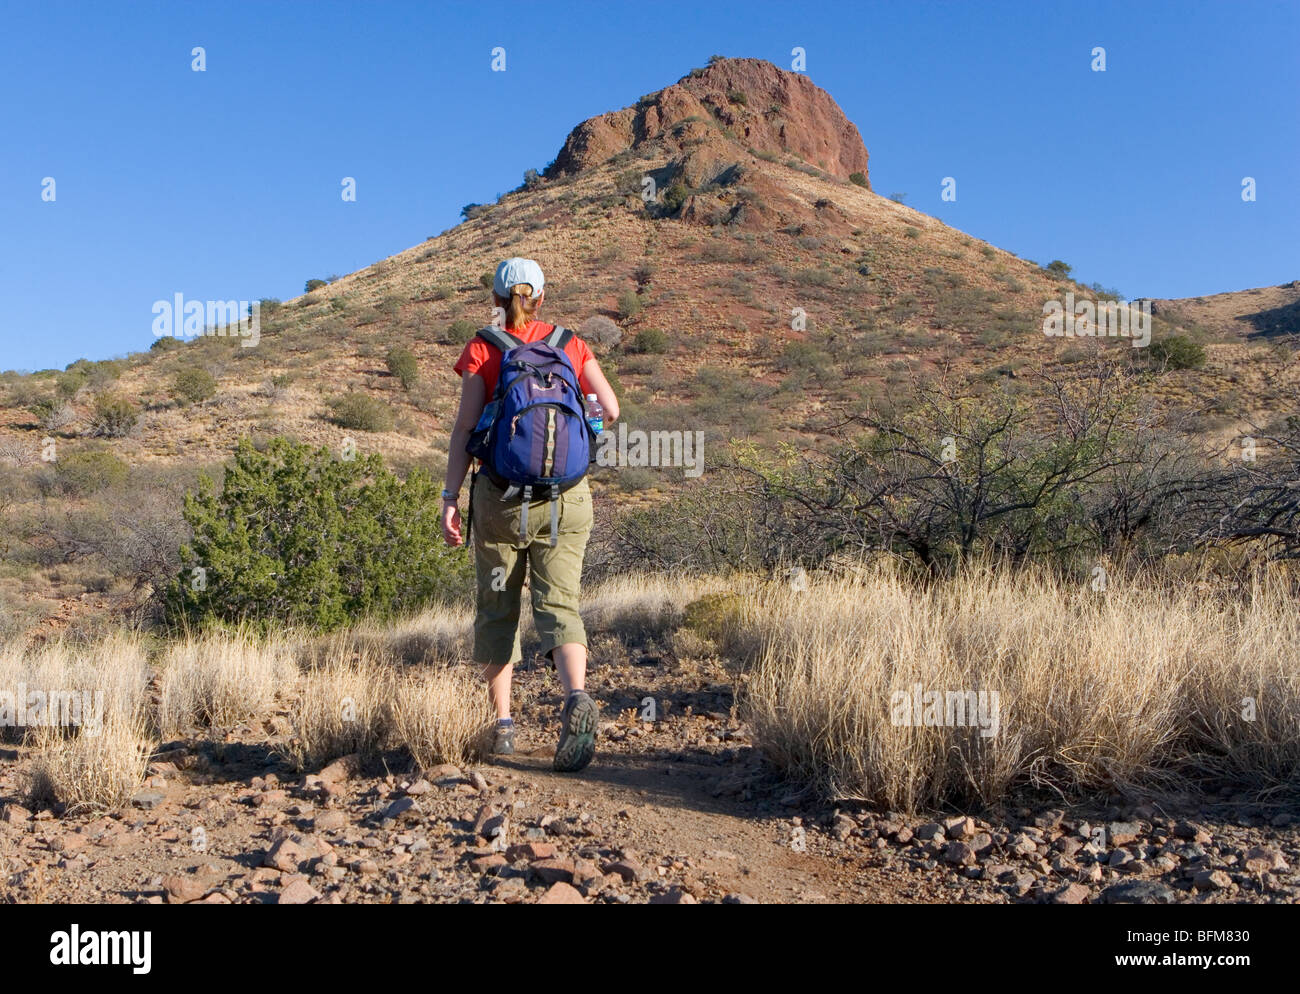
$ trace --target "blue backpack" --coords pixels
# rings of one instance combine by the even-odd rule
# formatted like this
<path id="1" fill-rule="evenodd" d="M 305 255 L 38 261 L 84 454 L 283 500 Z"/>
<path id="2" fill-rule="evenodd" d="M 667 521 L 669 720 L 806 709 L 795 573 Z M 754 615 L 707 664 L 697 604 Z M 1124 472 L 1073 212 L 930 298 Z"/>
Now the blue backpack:
<path id="1" fill-rule="evenodd" d="M 490 326 L 480 330 L 477 336 L 503 353 L 497 385 L 466 445 L 470 455 L 482 461 L 485 474 L 504 491 L 503 500 L 521 499 L 520 544 L 526 543 L 529 502 L 549 497 L 551 522 L 550 546 L 555 546 L 558 523 L 558 501 L 561 494 L 584 478 L 591 462 L 595 435 L 586 418 L 585 403 L 573 365 L 563 349 L 574 333 L 558 325 L 543 339 L 528 344 L 501 328 Z"/>

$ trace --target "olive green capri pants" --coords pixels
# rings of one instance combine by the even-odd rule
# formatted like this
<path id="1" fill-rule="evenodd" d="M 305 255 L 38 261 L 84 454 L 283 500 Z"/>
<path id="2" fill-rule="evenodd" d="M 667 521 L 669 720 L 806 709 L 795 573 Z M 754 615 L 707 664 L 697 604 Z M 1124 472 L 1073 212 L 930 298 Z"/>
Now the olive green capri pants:
<path id="1" fill-rule="evenodd" d="M 476 616 L 474 634 L 474 660 L 481 664 L 514 664 L 522 659 L 519 631 L 522 593 L 526 572 L 529 576 L 533 615 L 543 654 L 568 643 L 587 644 L 585 629 L 579 613 L 581 575 L 585 550 L 593 524 L 592 497 L 586 478 L 560 496 L 555 547 L 550 546 L 551 510 L 549 499 L 530 502 L 524 542 L 520 536 L 521 500 L 501 501 L 503 491 L 481 472 L 476 478 L 471 495 L 473 540 L 476 577 Z"/>

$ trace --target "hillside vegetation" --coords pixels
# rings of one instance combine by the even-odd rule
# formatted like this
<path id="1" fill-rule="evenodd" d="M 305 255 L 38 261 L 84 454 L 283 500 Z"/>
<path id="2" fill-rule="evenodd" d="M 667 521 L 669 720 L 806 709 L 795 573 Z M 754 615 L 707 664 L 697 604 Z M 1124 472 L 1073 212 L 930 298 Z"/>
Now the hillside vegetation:
<path id="1" fill-rule="evenodd" d="M 309 291 L 289 302 L 263 301 L 257 345 L 235 335 L 162 340 L 128 357 L 0 378 L 0 524 L 0 621 L 18 631 L 42 623 L 53 632 L 110 613 L 137 611 L 175 571 L 187 530 L 178 499 L 205 471 L 218 480 L 241 438 L 261 449 L 280 436 L 335 453 L 377 454 L 400 478 L 419 468 L 439 479 L 457 390 L 450 366 L 462 345 L 490 317 L 487 278 L 501 256 L 520 253 L 541 260 L 549 276 L 544 316 L 586 333 L 624 400 L 625 422 L 634 429 L 705 432 L 708 476 L 733 462 L 733 441 L 775 458 L 785 444 L 816 459 L 850 440 L 838 426 L 881 421 L 940 385 L 977 399 L 1012 400 L 1042 422 L 1057 383 L 1090 377 L 1100 358 L 1124 368 L 1135 402 L 1160 411 L 1198 446 L 1228 459 L 1242 438 L 1275 435 L 1284 428 L 1299 377 L 1287 316 L 1296 289 L 1278 288 L 1258 307 L 1277 317 L 1261 335 L 1242 334 L 1190 303 L 1157 301 L 1152 349 L 1134 349 L 1123 339 L 1053 338 L 1043 335 L 1043 304 L 1066 293 L 1105 299 L 1116 292 L 1075 283 L 1066 264 L 1027 261 L 871 191 L 861 138 L 832 100 L 803 77 L 752 59 L 716 61 L 633 105 L 578 125 L 553 163 L 492 204 L 467 204 L 463 224 L 354 274 L 308 281 Z M 686 486 L 681 470 L 624 467 L 596 471 L 594 486 L 607 507 L 641 511 Z"/>

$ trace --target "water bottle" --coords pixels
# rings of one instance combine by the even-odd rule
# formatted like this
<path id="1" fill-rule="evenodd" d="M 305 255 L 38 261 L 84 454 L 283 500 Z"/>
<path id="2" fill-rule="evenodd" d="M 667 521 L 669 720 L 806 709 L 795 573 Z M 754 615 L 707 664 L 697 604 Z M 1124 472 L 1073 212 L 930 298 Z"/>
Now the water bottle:
<path id="1" fill-rule="evenodd" d="M 604 407 L 599 403 L 596 393 L 586 395 L 586 419 L 594 434 L 599 437 L 604 429 Z"/>

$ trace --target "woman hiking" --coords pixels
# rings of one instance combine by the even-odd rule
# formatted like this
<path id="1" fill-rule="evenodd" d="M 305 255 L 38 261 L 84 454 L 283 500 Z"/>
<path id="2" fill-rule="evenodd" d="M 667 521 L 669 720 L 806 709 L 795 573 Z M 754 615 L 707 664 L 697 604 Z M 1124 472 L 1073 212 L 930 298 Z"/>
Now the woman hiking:
<path id="1" fill-rule="evenodd" d="M 581 569 L 594 515 L 584 456 L 594 442 L 588 431 L 582 400 L 593 395 L 603 407 L 606 424 L 618 418 L 618 400 L 587 344 L 566 330 L 537 320 L 546 285 L 541 267 L 531 259 L 511 258 L 498 265 L 492 287 L 499 325 L 481 330 L 466 346 L 453 368 L 461 377 L 460 405 L 451 435 L 443 499 L 442 526 L 446 544 L 456 547 L 465 541 L 458 497 L 472 458 L 468 446 L 477 446 L 480 468 L 471 479 L 468 527 L 473 545 L 476 577 L 475 661 L 483 666 L 491 701 L 497 715 L 493 752 L 514 753 L 511 689 L 513 666 L 522 659 L 518 629 L 524 576 L 529 575 L 533 616 L 542 651 L 554 664 L 564 693 L 560 733 L 553 766 L 567 773 L 583 769 L 594 756 L 599 707 L 585 691 L 587 639 L 579 611 Z M 529 456 L 543 459 L 542 481 L 567 475 L 563 485 L 522 486 L 499 470 Z M 507 372 L 503 397 L 495 399 L 504 359 Z M 533 391 L 534 402 L 516 401 L 520 390 Z M 489 433 L 481 419 L 502 428 Z M 576 453 L 565 464 L 567 449 Z"/>

